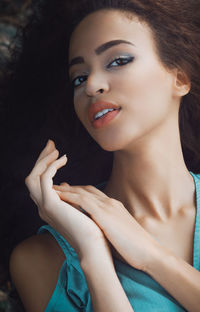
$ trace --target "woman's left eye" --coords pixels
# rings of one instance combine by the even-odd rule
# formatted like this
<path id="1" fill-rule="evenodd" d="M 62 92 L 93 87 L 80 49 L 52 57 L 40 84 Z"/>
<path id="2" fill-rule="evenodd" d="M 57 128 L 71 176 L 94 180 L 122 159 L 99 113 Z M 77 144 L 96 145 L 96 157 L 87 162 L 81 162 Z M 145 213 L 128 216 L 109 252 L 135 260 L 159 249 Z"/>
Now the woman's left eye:
<path id="1" fill-rule="evenodd" d="M 130 57 L 120 57 L 115 59 L 111 62 L 109 63 L 107 67 L 109 68 L 111 67 L 115 67 L 122 66 L 128 64 L 128 63 L 133 61 L 134 57 L 132 56 L 128 56 Z"/>

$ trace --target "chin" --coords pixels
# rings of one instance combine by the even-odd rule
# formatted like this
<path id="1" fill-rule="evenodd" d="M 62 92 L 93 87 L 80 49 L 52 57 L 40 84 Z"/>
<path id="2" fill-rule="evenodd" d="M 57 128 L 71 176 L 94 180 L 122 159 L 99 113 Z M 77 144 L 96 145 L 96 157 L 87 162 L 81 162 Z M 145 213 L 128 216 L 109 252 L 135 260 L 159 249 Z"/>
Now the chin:
<path id="1" fill-rule="evenodd" d="M 115 152 L 115 151 L 123 149 L 123 146 L 119 144 L 119 142 L 108 141 L 106 142 L 97 142 L 102 149 L 109 152 Z"/>

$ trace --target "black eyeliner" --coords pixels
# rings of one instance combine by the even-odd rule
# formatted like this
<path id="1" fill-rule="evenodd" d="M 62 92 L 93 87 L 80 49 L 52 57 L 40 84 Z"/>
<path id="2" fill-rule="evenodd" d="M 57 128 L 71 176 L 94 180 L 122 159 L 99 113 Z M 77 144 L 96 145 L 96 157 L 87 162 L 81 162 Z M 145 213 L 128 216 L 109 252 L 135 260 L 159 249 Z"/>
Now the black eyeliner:
<path id="1" fill-rule="evenodd" d="M 80 75 L 82 76 L 78 76 L 74 78 L 71 82 L 71 83 L 74 88 L 78 87 L 79 86 L 75 86 L 74 83 L 76 79 L 86 77 L 86 75 Z M 83 83 L 85 81 L 84 79 Z"/>
<path id="2" fill-rule="evenodd" d="M 110 61 L 108 65 L 105 66 L 108 68 L 110 68 L 107 66 L 110 66 L 113 62 L 118 60 L 121 59 L 127 60 L 127 63 L 126 63 L 122 65 L 118 65 L 121 66 L 125 65 L 134 60 L 135 57 L 131 55 L 122 55 L 114 58 L 112 58 L 114 59 Z M 114 66 L 112 67 L 116 67 L 118 66 Z"/>

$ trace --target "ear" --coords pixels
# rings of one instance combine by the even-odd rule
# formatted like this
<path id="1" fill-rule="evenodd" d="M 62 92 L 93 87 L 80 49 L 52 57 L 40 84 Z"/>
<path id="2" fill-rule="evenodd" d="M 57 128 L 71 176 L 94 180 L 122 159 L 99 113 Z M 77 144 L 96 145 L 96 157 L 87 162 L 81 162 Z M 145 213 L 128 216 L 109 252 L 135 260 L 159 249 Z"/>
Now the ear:
<path id="1" fill-rule="evenodd" d="M 180 97 L 184 96 L 190 92 L 191 86 L 191 82 L 186 73 L 179 69 L 177 69 L 175 70 L 174 83 L 174 95 Z"/>

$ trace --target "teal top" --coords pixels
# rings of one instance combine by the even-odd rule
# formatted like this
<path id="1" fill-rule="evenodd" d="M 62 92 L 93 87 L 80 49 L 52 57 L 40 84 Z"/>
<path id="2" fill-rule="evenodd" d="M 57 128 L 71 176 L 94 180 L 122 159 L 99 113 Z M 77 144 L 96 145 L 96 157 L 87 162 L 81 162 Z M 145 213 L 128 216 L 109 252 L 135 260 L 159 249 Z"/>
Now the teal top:
<path id="1" fill-rule="evenodd" d="M 60 271 L 56 287 L 48 304 L 44 312 L 78 312 L 82 311 L 89 312 L 93 311 L 90 294 L 83 271 L 82 271 L 78 257 L 75 251 L 65 239 L 49 225 L 45 225 L 39 229 L 38 233 L 50 232 L 55 238 L 65 254 L 66 258 Z M 135 312 L 164 312 L 181 312 L 186 311 L 166 290 L 149 275 L 140 270 L 138 270 L 126 263 L 114 257 L 113 257 L 116 272 L 123 288 Z M 193 267 L 200 272 L 200 174 L 194 174 L 190 172 L 194 180 L 196 191 L 196 217 L 194 237 L 193 260 Z M 97 186 L 100 190 L 105 186 L 106 182 L 105 182 Z"/>

